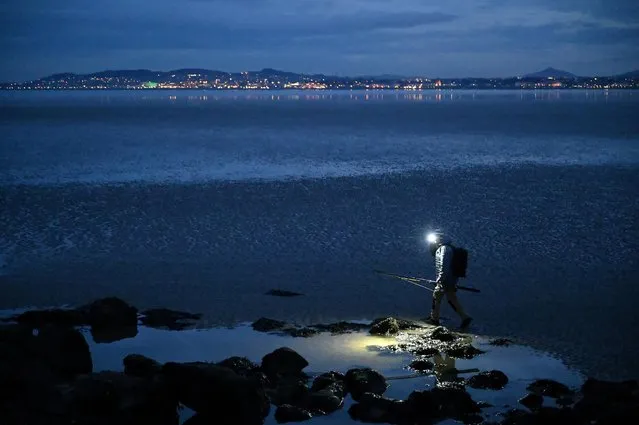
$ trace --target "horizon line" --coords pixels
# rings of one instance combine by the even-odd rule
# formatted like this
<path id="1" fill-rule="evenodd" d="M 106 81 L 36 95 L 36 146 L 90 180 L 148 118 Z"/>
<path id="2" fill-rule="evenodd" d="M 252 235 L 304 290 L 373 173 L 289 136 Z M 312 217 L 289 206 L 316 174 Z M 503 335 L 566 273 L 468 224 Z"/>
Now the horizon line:
<path id="1" fill-rule="evenodd" d="M 499 79 L 520 78 L 535 75 L 547 71 L 570 74 L 570 78 L 584 78 L 615 77 L 638 72 L 639 70 L 633 70 L 616 74 L 578 75 L 568 71 L 552 67 L 548 67 L 538 71 L 501 77 L 494 76 L 486 77 L 473 76 L 455 77 L 449 77 L 441 76 L 431 77 L 424 75 L 404 75 L 397 73 L 363 74 L 344 75 L 320 73 L 310 73 L 291 71 L 268 67 L 257 70 L 231 71 L 223 71 L 219 69 L 192 67 L 183 67 L 165 70 L 155 70 L 147 68 L 113 68 L 90 72 L 75 72 L 69 71 L 52 73 L 35 79 L 23 80 L 22 83 L 37 81 L 54 76 L 68 74 L 79 76 L 98 74 L 108 72 L 125 72 L 146 71 L 152 73 L 165 73 L 188 70 L 195 70 L 217 72 L 228 74 L 257 73 L 268 70 L 277 72 L 294 74 L 304 76 L 319 76 L 352 79 L 363 78 L 385 78 L 412 79 L 416 78 L 435 79 Z M 20 83 L 19 81 L 2 81 L 1 84 Z"/>

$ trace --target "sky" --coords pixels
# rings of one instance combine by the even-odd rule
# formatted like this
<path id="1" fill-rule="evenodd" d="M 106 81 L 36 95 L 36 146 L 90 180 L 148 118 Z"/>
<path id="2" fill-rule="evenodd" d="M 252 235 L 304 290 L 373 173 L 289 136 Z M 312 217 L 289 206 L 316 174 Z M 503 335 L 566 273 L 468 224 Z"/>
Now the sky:
<path id="1" fill-rule="evenodd" d="M 0 81 L 24 81 L 62 72 L 88 73 L 111 69 L 148 69 L 165 71 L 182 68 L 202 68 L 233 72 L 272 68 L 296 72 L 348 76 L 385 74 L 434 77 L 503 77 L 527 74 L 551 66 L 581 75 L 611 75 L 639 69 L 639 0 L 207 0 L 0 0 Z"/>

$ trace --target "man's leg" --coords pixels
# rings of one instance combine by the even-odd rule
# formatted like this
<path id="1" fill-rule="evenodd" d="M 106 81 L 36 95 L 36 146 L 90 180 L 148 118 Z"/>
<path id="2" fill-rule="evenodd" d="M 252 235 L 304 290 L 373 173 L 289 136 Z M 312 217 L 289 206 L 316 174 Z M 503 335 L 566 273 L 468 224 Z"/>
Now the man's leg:
<path id="1" fill-rule="evenodd" d="M 455 289 L 450 291 L 446 291 L 446 296 L 448 301 L 455 311 L 460 317 L 462 320 L 462 327 L 468 326 L 472 320 L 470 316 L 467 315 L 458 299 L 456 295 Z"/>
<path id="2" fill-rule="evenodd" d="M 433 292 L 432 306 L 430 315 L 430 319 L 435 322 L 439 322 L 441 303 L 445 293 L 443 286 L 437 283 Z"/>

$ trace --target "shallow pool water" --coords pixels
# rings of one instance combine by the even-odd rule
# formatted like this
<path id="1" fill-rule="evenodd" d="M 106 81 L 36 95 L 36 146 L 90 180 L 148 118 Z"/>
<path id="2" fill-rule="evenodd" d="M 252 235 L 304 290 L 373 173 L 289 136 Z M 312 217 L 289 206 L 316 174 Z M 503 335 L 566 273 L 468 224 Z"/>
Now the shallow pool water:
<path id="1" fill-rule="evenodd" d="M 171 331 L 140 327 L 136 336 L 111 343 L 96 343 L 88 330 L 83 330 L 91 349 L 95 371 L 108 370 L 123 370 L 122 358 L 131 353 L 142 354 L 161 362 L 219 361 L 232 356 L 244 356 L 259 364 L 263 356 L 280 347 L 290 347 L 307 359 L 309 366 L 304 370 L 311 376 L 332 370 L 343 372 L 355 367 L 372 367 L 388 378 L 389 386 L 385 394 L 389 398 L 406 399 L 412 391 L 434 388 L 438 380 L 452 379 L 456 376 L 467 378 L 479 371 L 500 370 L 508 376 L 509 382 L 503 390 L 499 391 L 467 389 L 475 400 L 488 402 L 495 407 L 482 410 L 486 418 L 493 417 L 508 406 L 516 407 L 518 399 L 526 394 L 526 386 L 535 379 L 547 378 L 561 382 L 571 387 L 578 387 L 585 378 L 577 371 L 569 368 L 560 360 L 546 353 L 523 346 L 513 345 L 502 347 L 489 345 L 489 338 L 478 336 L 468 336 L 476 347 L 486 352 L 470 360 L 456 359 L 445 356 L 430 359 L 442 374 L 434 375 L 417 374 L 406 367 L 417 357 L 409 353 L 393 352 L 383 347 L 395 344 L 408 335 L 404 333 L 396 337 L 381 337 L 369 335 L 367 331 L 338 335 L 324 333 L 308 338 L 300 338 L 256 332 L 247 323 L 233 328 L 218 328 Z M 311 423 L 333 424 L 352 423 L 347 411 L 353 401 L 347 396 L 344 408 L 328 416 L 312 418 Z M 265 424 L 276 424 L 273 406 Z M 185 420 L 194 413 L 188 409 L 183 409 L 181 418 Z M 457 368 L 459 375 L 445 373 L 449 368 Z M 546 397 L 546 405 L 553 405 L 552 401 Z M 418 330 L 410 333 L 425 332 Z"/>

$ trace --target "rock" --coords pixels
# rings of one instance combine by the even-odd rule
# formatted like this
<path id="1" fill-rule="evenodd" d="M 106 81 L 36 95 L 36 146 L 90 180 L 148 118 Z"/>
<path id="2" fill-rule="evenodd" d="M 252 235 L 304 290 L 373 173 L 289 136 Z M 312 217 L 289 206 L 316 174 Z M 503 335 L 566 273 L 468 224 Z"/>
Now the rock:
<path id="1" fill-rule="evenodd" d="M 631 423 L 635 423 L 639 422 L 639 390 L 637 381 L 632 380 L 617 382 L 605 381 L 589 378 L 582 386 L 581 390 L 582 398 L 574 405 L 573 409 L 578 416 L 588 421 L 604 424 Z"/>
<path id="2" fill-rule="evenodd" d="M 556 399 L 556 404 L 563 407 L 569 406 L 573 404 L 574 404 L 575 400 L 574 401 L 573 395 L 566 395 Z"/>
<path id="3" fill-rule="evenodd" d="M 216 418 L 235 418 L 237 423 L 260 423 L 268 414 L 270 407 L 269 401 L 263 388 L 255 382 L 239 375 L 228 368 L 209 363 L 178 363 L 168 362 L 163 367 L 163 373 L 181 403 L 199 413 Z"/>
<path id="4" fill-rule="evenodd" d="M 30 424 L 47 423 L 46 419 L 50 414 L 50 407 L 54 408 L 62 403 L 50 402 L 56 393 L 55 386 L 59 383 L 61 378 L 58 372 L 53 372 L 44 353 L 37 347 L 36 340 L 29 327 L 21 325 L 12 325 L 8 326 L 0 326 L 0 411 L 1 423 Z"/>
<path id="5" fill-rule="evenodd" d="M 344 398 L 337 395 L 338 390 L 334 391 L 330 386 L 320 391 L 312 392 L 308 395 L 308 405 L 310 409 L 320 411 L 326 414 L 331 413 L 341 408 L 343 405 Z"/>
<path id="6" fill-rule="evenodd" d="M 313 382 L 311 386 L 311 392 L 318 392 L 325 389 L 329 389 L 334 395 L 340 398 L 344 397 L 346 393 L 345 376 L 338 372 L 330 371 L 332 372 L 325 373 L 316 377 Z"/>
<path id="7" fill-rule="evenodd" d="M 351 369 L 346 373 L 345 380 L 347 392 L 350 392 L 353 399 L 358 401 L 363 394 L 368 392 L 380 395 L 384 393 L 388 386 L 384 377 L 378 372 L 369 368 L 358 368 L 354 369 Z"/>
<path id="8" fill-rule="evenodd" d="M 139 354 L 129 354 L 123 359 L 124 371 L 125 375 L 134 376 L 145 378 L 150 378 L 161 372 L 162 366 L 159 362 Z"/>
<path id="9" fill-rule="evenodd" d="M 353 404 L 348 411 L 351 418 L 358 421 L 373 423 L 411 423 L 405 420 L 408 418 L 408 410 L 405 402 L 391 399 L 372 393 L 363 393 L 358 403 Z"/>
<path id="10" fill-rule="evenodd" d="M 218 414 L 209 416 L 204 414 L 196 414 L 190 418 L 185 422 L 181 425 L 238 425 L 235 418 L 228 416 L 223 416 L 225 415 L 222 411 Z M 263 425 L 263 421 L 256 421 L 252 422 L 245 422 L 241 425 Z"/>
<path id="11" fill-rule="evenodd" d="M 496 338 L 498 339 L 493 339 L 489 341 L 489 344 L 495 346 L 508 346 L 512 344 L 513 342 L 512 340 L 505 338 Z"/>
<path id="12" fill-rule="evenodd" d="M 72 419 L 71 423 L 90 424 L 115 423 L 124 425 L 140 423 L 152 423 L 160 425 L 176 425 L 180 422 L 177 413 L 177 401 L 163 383 L 159 384 L 146 379 L 127 375 L 117 372 L 101 372 L 81 376 L 70 386 L 63 390 L 65 399 L 69 406 L 70 415 Z"/>
<path id="13" fill-rule="evenodd" d="M 532 410 L 540 409 L 543 404 L 543 396 L 536 394 L 530 393 L 518 400 L 519 403 Z"/>
<path id="14" fill-rule="evenodd" d="M 430 391 L 416 391 L 410 394 L 407 402 L 414 418 L 418 421 L 443 419 L 448 418 L 474 423 L 477 419 L 476 414 L 480 413 L 481 409 L 478 405 L 464 389 L 456 388 L 436 388 Z"/>
<path id="15" fill-rule="evenodd" d="M 217 365 L 229 368 L 238 374 L 242 376 L 248 376 L 260 371 L 260 366 L 252 361 L 245 357 L 233 356 L 217 363 Z"/>
<path id="16" fill-rule="evenodd" d="M 438 348 L 427 346 L 421 346 L 423 347 L 418 347 L 411 351 L 415 354 L 425 356 L 432 356 L 440 352 Z"/>
<path id="17" fill-rule="evenodd" d="M 131 325 L 112 327 L 93 327 L 92 325 L 90 332 L 95 343 L 110 343 L 137 336 L 138 332 L 137 324 L 135 325 Z"/>
<path id="18" fill-rule="evenodd" d="M 145 310 L 141 319 L 141 323 L 146 326 L 154 328 L 174 330 L 181 330 L 195 326 L 195 322 L 201 318 L 202 314 L 196 314 L 171 310 L 162 308 Z"/>
<path id="19" fill-rule="evenodd" d="M 190 418 L 185 422 L 181 425 L 238 425 L 237 418 L 230 416 L 226 415 L 223 411 L 219 413 L 214 415 L 196 414 Z M 265 425 L 263 420 L 249 422 L 245 421 L 240 424 L 242 425 Z"/>
<path id="20" fill-rule="evenodd" d="M 308 366 L 308 362 L 303 357 L 293 350 L 287 347 L 281 347 L 263 357 L 261 365 L 262 369 L 270 379 L 279 375 L 299 375 L 304 368 Z"/>
<path id="21" fill-rule="evenodd" d="M 217 363 L 220 366 L 229 368 L 239 375 L 250 379 L 260 384 L 260 386 L 265 387 L 269 384 L 269 380 L 258 365 L 247 358 L 243 357 L 234 356 Z"/>
<path id="22" fill-rule="evenodd" d="M 311 390 L 308 401 L 308 406 L 311 410 L 326 413 L 330 413 L 342 407 L 346 391 L 345 376 L 341 373 L 332 371 L 332 372 L 325 373 L 316 377 L 311 386 Z"/>
<path id="23" fill-rule="evenodd" d="M 288 325 L 284 322 L 266 318 L 260 318 L 252 324 L 252 328 L 256 331 L 261 332 L 268 332 L 280 329 Z"/>
<path id="24" fill-rule="evenodd" d="M 284 297 L 290 297 L 301 296 L 304 294 L 283 290 L 275 289 L 271 289 L 264 294 L 266 295 Z"/>
<path id="25" fill-rule="evenodd" d="M 88 324 L 95 328 L 111 328 L 137 325 L 137 309 L 118 298 L 114 297 L 111 297 L 97 300 L 79 309 L 86 315 Z"/>
<path id="26" fill-rule="evenodd" d="M 639 385 L 638 381 L 634 380 L 620 381 L 622 382 L 605 381 L 589 378 L 585 382 L 582 386 L 581 391 L 584 397 L 591 398 L 595 398 L 607 402 L 624 402 L 631 401 L 636 398 L 636 394 L 632 394 L 638 390 L 639 390 Z"/>
<path id="27" fill-rule="evenodd" d="M 319 330 L 308 327 L 301 328 L 293 327 L 284 327 L 281 332 L 294 337 L 299 337 L 306 338 L 311 337 L 320 333 Z"/>
<path id="28" fill-rule="evenodd" d="M 527 390 L 533 393 L 554 398 L 559 398 L 563 396 L 572 394 L 572 391 L 565 385 L 555 381 L 547 379 L 541 379 L 535 381 L 527 386 Z"/>
<path id="29" fill-rule="evenodd" d="M 91 373 L 93 368 L 92 360 L 89 347 L 83 335 L 78 331 L 72 328 L 53 326 L 45 326 L 39 331 L 35 341 L 39 352 L 39 357 L 44 360 L 49 367 L 53 371 L 62 379 L 69 380 L 80 374 Z"/>
<path id="30" fill-rule="evenodd" d="M 501 423 L 501 425 L 586 425 L 569 409 L 559 409 L 552 407 L 542 407 L 532 412 L 527 412 L 517 409 L 510 410 L 504 415 L 505 419 Z"/>
<path id="31" fill-rule="evenodd" d="M 508 377 L 502 372 L 497 370 L 493 370 L 488 372 L 482 372 L 467 379 L 466 384 L 471 387 L 477 389 L 484 389 L 499 390 L 503 389 L 508 382 Z"/>
<path id="32" fill-rule="evenodd" d="M 283 404 L 285 405 L 278 406 L 275 412 L 275 418 L 278 423 L 299 422 L 308 420 L 312 418 L 312 414 L 308 411 L 302 408 L 290 405 Z"/>
<path id="33" fill-rule="evenodd" d="M 374 320 L 371 325 L 370 334 L 373 335 L 387 336 L 392 335 L 396 335 L 400 330 L 397 320 L 391 317 L 386 317 L 388 318 L 383 318 Z"/>
<path id="34" fill-rule="evenodd" d="M 84 314 L 80 311 L 72 309 L 53 309 L 49 310 L 38 310 L 28 311 L 8 319 L 18 323 L 30 326 L 36 328 L 47 325 L 74 326 L 79 326 L 87 323 L 87 319 Z"/>
<path id="35" fill-rule="evenodd" d="M 417 322 L 409 320 L 401 319 L 397 319 L 396 317 L 396 320 L 398 324 L 400 330 L 409 330 L 413 329 L 424 328 L 425 326 Z"/>
<path id="36" fill-rule="evenodd" d="M 410 363 L 409 368 L 422 372 L 427 371 L 429 371 L 433 369 L 434 365 L 432 362 L 425 360 L 415 360 Z"/>
<path id="37" fill-rule="evenodd" d="M 477 406 L 481 409 L 494 407 L 493 405 L 487 402 L 483 401 L 478 401 L 477 404 Z"/>
<path id="38" fill-rule="evenodd" d="M 446 328 L 442 326 L 438 326 L 431 332 L 430 337 L 430 338 L 441 341 L 446 342 L 452 341 L 458 338 L 457 337 L 457 336 L 451 332 L 451 331 Z"/>
<path id="39" fill-rule="evenodd" d="M 444 352 L 450 356 L 457 358 L 464 359 L 471 359 L 480 354 L 484 353 L 484 351 L 480 350 L 469 344 L 455 344 L 444 349 Z"/>
<path id="40" fill-rule="evenodd" d="M 369 325 L 342 321 L 335 323 L 326 325 L 322 324 L 311 325 L 310 327 L 317 329 L 323 332 L 329 332 L 332 334 L 341 334 L 359 331 L 365 329 L 369 328 Z"/>
<path id="41" fill-rule="evenodd" d="M 73 381 L 76 375 L 92 372 L 92 362 L 89 348 L 82 334 L 73 328 L 49 325 L 42 327 L 36 335 L 29 326 L 19 325 L 0 326 L 0 413 L 0 422 L 5 423 L 27 424 L 70 423 L 69 418 L 64 416 L 69 412 L 56 386 Z"/>
<path id="42" fill-rule="evenodd" d="M 305 380 L 301 378 L 293 376 L 285 376 L 278 381 L 276 387 L 273 389 L 268 389 L 267 392 L 271 403 L 277 406 L 287 404 L 304 407 L 307 403 L 310 390 L 307 386 Z"/>

